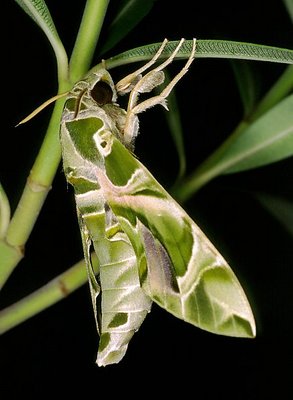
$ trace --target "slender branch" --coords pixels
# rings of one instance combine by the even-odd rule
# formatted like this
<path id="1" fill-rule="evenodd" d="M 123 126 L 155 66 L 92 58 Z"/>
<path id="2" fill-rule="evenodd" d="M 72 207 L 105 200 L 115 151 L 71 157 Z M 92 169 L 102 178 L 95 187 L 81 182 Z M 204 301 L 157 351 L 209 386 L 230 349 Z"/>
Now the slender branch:
<path id="1" fill-rule="evenodd" d="M 102 26 L 103 22 L 109 2 L 109 0 L 88 0 L 84 12 L 80 27 L 70 61 L 70 80 L 74 83 L 84 75 L 88 70 L 90 66 Z"/>
<path id="2" fill-rule="evenodd" d="M 22 257 L 25 244 L 30 234 L 49 191 L 61 158 L 59 141 L 58 138 L 60 120 L 64 102 L 64 99 L 60 99 L 55 106 L 45 138 L 39 153 L 32 168 L 22 195 L 7 230 L 6 236 L 2 243 L 2 250 L 6 252 L 1 264 L 0 288 L 1 288 Z"/>
<path id="3" fill-rule="evenodd" d="M 64 298 L 84 284 L 87 280 L 86 268 L 83 260 L 82 260 L 63 273 L 58 276 L 39 289 L 12 305 L 0 311 L 0 334 L 1 334 L 16 326 Z M 98 272 L 98 265 L 96 256 L 93 254 L 91 259 L 95 271 Z"/>

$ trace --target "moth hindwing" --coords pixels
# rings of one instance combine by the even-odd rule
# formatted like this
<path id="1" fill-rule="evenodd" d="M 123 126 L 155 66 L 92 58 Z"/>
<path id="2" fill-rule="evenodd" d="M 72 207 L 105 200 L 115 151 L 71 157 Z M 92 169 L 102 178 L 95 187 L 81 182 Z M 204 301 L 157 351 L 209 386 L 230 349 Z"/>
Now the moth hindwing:
<path id="1" fill-rule="evenodd" d="M 129 341 L 150 310 L 153 301 L 179 318 L 205 330 L 219 334 L 243 337 L 253 337 L 255 333 L 254 319 L 248 302 L 239 282 L 227 263 L 194 222 L 139 161 L 133 156 L 134 141 L 138 131 L 138 114 L 155 105 L 160 104 L 166 107 L 166 99 L 175 85 L 188 70 L 195 56 L 196 41 L 194 41 L 190 56 L 183 68 L 163 90 L 160 94 L 139 102 L 139 94 L 149 92 L 164 81 L 164 69 L 175 57 L 183 43 L 182 38 L 170 57 L 159 65 L 155 66 L 167 43 L 166 39 L 153 58 L 147 64 L 118 82 L 115 86 L 109 73 L 103 68 L 90 74 L 83 80 L 78 82 L 68 95 L 63 114 L 60 134 L 64 170 L 67 180 L 74 188 L 77 211 L 97 328 L 100 336 L 97 360 L 98 365 L 106 365 L 119 362 L 125 354 Z M 116 103 L 117 95 L 130 93 L 126 111 Z M 93 270 L 90 254 L 93 247 L 99 264 L 99 274 Z"/>

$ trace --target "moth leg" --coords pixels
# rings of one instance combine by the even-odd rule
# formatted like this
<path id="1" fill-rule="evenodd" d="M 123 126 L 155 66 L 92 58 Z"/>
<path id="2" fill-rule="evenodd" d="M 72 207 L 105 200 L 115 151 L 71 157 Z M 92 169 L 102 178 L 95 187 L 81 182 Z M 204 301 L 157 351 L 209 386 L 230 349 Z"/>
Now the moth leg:
<path id="1" fill-rule="evenodd" d="M 133 110 L 138 101 L 139 93 L 147 93 L 152 91 L 156 87 L 163 83 L 165 78 L 164 73 L 162 70 L 173 61 L 184 41 L 182 38 L 179 43 L 176 47 L 174 51 L 168 59 L 167 59 L 161 64 L 147 73 L 147 74 L 140 79 L 133 88 L 129 96 L 128 107 L 128 111 Z"/>
<path id="2" fill-rule="evenodd" d="M 116 88 L 118 95 L 122 95 L 130 92 L 136 84 L 141 78 L 142 76 L 141 74 L 149 68 L 155 63 L 162 53 L 162 52 L 168 42 L 167 38 L 166 40 L 165 38 L 162 44 L 157 52 L 151 60 L 140 68 L 122 79 L 116 84 Z"/>
<path id="3" fill-rule="evenodd" d="M 171 63 L 178 52 L 184 40 L 183 38 L 181 40 L 170 57 L 163 63 L 149 72 L 139 80 L 130 93 L 126 117 L 124 132 L 124 139 L 126 143 L 131 143 L 138 130 L 137 125 L 138 127 L 137 115 L 142 112 L 158 104 L 160 104 L 168 110 L 166 102 L 166 99 L 174 87 L 183 76 L 187 73 L 189 68 L 195 57 L 196 45 L 196 39 L 193 39 L 193 45 L 191 53 L 186 63 L 179 73 L 176 75 L 162 91 L 161 93 L 148 99 L 138 103 L 139 94 L 149 92 L 159 85 L 164 82 L 164 72 L 161 70 Z"/>

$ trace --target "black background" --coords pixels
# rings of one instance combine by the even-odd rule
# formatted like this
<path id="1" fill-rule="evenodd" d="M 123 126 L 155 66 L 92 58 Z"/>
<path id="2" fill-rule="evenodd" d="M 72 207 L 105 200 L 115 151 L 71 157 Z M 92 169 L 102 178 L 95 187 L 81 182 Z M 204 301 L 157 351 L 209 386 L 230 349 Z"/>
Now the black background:
<path id="1" fill-rule="evenodd" d="M 0 399 L 10 399 L 20 395 L 29 399 L 51 394 L 66 398 L 91 395 L 97 398 L 108 395 L 167 397 L 178 391 L 179 396 L 203 399 L 260 399 L 277 398 L 292 399 L 293 354 L 292 239 L 286 231 L 256 200 L 255 193 L 261 192 L 292 199 L 292 158 L 255 170 L 214 179 L 184 206 L 229 261 L 244 287 L 253 308 L 257 323 L 257 337 L 253 340 L 227 338 L 206 333 L 177 319 L 155 306 L 131 342 L 126 356 L 120 364 L 99 369 L 94 362 L 98 339 L 95 330 L 87 284 L 61 302 L 3 335 L 0 346 Z M 50 114 L 49 108 L 22 128 L 14 128 L 15 124 L 42 102 L 56 93 L 56 71 L 53 53 L 42 32 L 14 2 L 4 5 L 8 27 L 3 27 L 2 80 L 2 98 L 0 178 L 14 208 L 41 142 Z M 183 0 L 176 2 L 158 0 L 149 16 L 107 56 L 144 44 L 170 39 L 188 38 L 236 40 L 292 48 L 292 26 L 281 0 L 265 2 L 259 0 L 202 2 Z M 189 73 L 176 88 L 182 114 L 189 172 L 193 170 L 233 129 L 242 116 L 242 109 L 230 62 L 216 59 L 195 60 Z M 5 286 L 1 298 L 3 305 L 7 305 L 38 288 L 80 259 L 82 254 L 72 195 L 59 168 L 54 184 L 26 247 L 26 256 Z M 136 153 L 164 186 L 168 187 L 175 179 L 178 166 L 175 149 L 165 124 L 164 114 L 158 107 L 141 116 L 141 133 L 137 141 Z M 66 48 L 70 53 L 85 1 L 51 1 L 47 3 Z M 261 94 L 265 92 L 284 69 L 283 65 L 253 62 Z M 112 0 L 102 34 L 106 38 L 106 26 L 116 8 Z M 126 71 L 122 68 L 112 73 L 118 77 Z M 175 72 L 183 64 L 175 63 L 170 70 Z M 101 61 L 97 54 L 94 64 Z"/>

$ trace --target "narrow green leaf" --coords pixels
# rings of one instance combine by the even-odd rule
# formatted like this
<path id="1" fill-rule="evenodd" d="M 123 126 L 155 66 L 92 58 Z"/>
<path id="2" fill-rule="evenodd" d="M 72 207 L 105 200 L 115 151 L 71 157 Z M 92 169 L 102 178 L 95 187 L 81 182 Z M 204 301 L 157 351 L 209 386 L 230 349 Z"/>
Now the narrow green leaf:
<path id="1" fill-rule="evenodd" d="M 247 128 L 242 133 L 234 142 L 230 144 L 222 154 L 220 163 L 224 173 L 231 173 L 238 172 L 272 163 L 283 159 L 293 155 L 293 95 L 286 98 L 276 106 L 266 113 Z"/>
<path id="2" fill-rule="evenodd" d="M 274 62 L 290 64 L 293 64 L 293 50 L 256 44 L 221 40 L 203 40 L 197 39 L 196 58 L 220 58 L 237 59 Z M 161 42 L 131 49 L 107 60 L 106 61 L 108 70 L 109 69 L 134 62 L 145 61 L 150 59 L 158 50 L 161 44 Z M 174 59 L 187 59 L 191 53 L 193 41 L 191 40 L 186 40 L 176 55 Z M 164 49 L 160 58 L 166 58 L 171 55 L 178 44 L 178 41 L 170 41 Z"/>
<path id="3" fill-rule="evenodd" d="M 142 1 L 140 0 L 122 0 L 119 8 L 116 15 L 113 20 L 108 29 L 108 35 L 102 48 L 101 47 L 100 55 L 106 52 L 115 46 L 119 42 L 148 14 L 152 8 L 155 0 Z"/>
<path id="4" fill-rule="evenodd" d="M 245 122 L 241 123 L 232 135 L 186 179 L 172 189 L 172 192 L 175 198 L 182 202 L 187 199 L 200 188 L 212 179 L 222 174 L 238 172 L 275 162 L 293 155 L 293 95 L 290 95 L 249 125 Z"/>
<path id="5" fill-rule="evenodd" d="M 50 13 L 45 2 L 42 0 L 15 0 L 19 5 L 35 22 L 42 30 L 45 34 L 50 42 L 54 50 L 57 59 L 59 74 L 62 74 L 65 78 L 67 71 L 67 56 L 65 50 L 61 41 L 58 34 Z"/>
<path id="6" fill-rule="evenodd" d="M 53 37 L 58 40 L 59 38 L 54 24 L 49 11 L 44 1 L 42 0 L 15 0 L 19 5 L 39 26 L 43 30 L 47 36 L 49 35 Z"/>
<path id="7" fill-rule="evenodd" d="M 283 0 L 283 2 L 291 19 L 292 23 L 293 21 L 293 0 Z"/>
<path id="8" fill-rule="evenodd" d="M 0 239 L 4 238 L 9 224 L 10 218 L 10 207 L 8 199 L 6 194 L 1 184 L 0 185 Z"/>
<path id="9" fill-rule="evenodd" d="M 265 95 L 254 110 L 252 115 L 250 115 L 250 121 L 253 121 L 257 119 L 263 114 L 278 103 L 284 98 L 288 95 L 292 93 L 293 89 L 293 66 L 289 64 L 281 75 Z"/>
<path id="10" fill-rule="evenodd" d="M 240 95 L 243 104 L 244 112 L 244 117 L 248 117 L 252 112 L 255 106 L 257 98 L 257 94 L 258 90 L 257 83 L 251 64 L 246 61 L 237 60 L 237 61 L 232 60 L 231 63 Z"/>
<path id="11" fill-rule="evenodd" d="M 289 233 L 293 238 L 293 205 L 292 201 L 279 197 L 271 195 L 264 193 L 260 193 L 256 195 L 257 198 L 264 208 L 274 216 Z"/>

